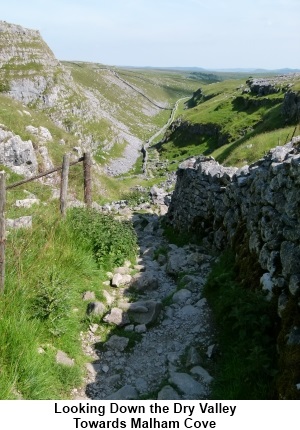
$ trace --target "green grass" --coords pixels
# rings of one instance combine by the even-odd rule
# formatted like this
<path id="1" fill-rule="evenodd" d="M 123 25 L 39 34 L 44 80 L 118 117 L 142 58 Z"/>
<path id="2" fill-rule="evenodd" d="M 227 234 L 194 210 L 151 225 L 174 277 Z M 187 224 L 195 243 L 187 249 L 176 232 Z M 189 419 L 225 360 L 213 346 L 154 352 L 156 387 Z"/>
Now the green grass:
<path id="1" fill-rule="evenodd" d="M 242 287 L 236 281 L 234 252 L 226 251 L 213 269 L 205 286 L 204 293 L 208 300 L 216 320 L 217 329 L 220 352 L 215 371 L 215 381 L 212 388 L 211 399 L 240 400 L 265 400 L 275 398 L 275 377 L 277 372 L 276 353 L 276 304 L 268 302 L 260 291 Z"/>
<path id="2" fill-rule="evenodd" d="M 159 151 L 162 160 L 176 161 L 176 164 L 169 164 L 168 170 L 174 170 L 179 162 L 189 157 L 203 154 L 213 156 L 220 162 L 229 165 L 240 165 L 252 162 L 264 155 L 268 150 L 277 145 L 283 145 L 287 140 L 287 136 L 291 137 L 295 126 L 287 125 L 282 114 L 282 103 L 284 96 L 283 91 L 264 97 L 259 97 L 243 93 L 245 86 L 245 80 L 237 79 L 213 83 L 202 87 L 202 97 L 193 99 L 197 105 L 186 110 L 181 103 L 178 112 L 178 117 L 190 127 L 179 127 L 173 132 L 167 131 L 165 139 L 153 146 Z M 201 134 L 192 131 L 192 126 L 198 124 L 206 125 L 210 130 Z M 295 87 L 298 83 L 293 81 Z"/>
<path id="3" fill-rule="evenodd" d="M 90 251 L 83 248 L 75 238 L 68 222 L 61 221 L 57 209 L 50 205 L 46 208 L 39 207 L 34 210 L 32 230 L 13 231 L 9 234 L 6 247 L 7 258 L 5 291 L 0 303 L 1 312 L 0 329 L 1 336 L 0 347 L 0 365 L 5 383 L 0 385 L 0 399 L 15 398 L 17 392 L 23 399 L 37 399 L 68 398 L 72 387 L 81 383 L 83 356 L 79 337 L 84 311 L 84 306 L 81 299 L 82 292 L 97 286 L 101 274 Z M 55 363 L 56 349 L 62 349 L 76 362 L 73 368 L 65 368 Z M 38 347 L 43 348 L 44 354 L 38 354 Z M 57 289 L 53 288 L 57 283 Z"/>
<path id="4" fill-rule="evenodd" d="M 225 145 L 223 147 L 219 148 L 212 152 L 212 156 L 218 161 L 226 165 L 237 166 L 253 163 L 265 155 L 272 147 L 284 145 L 290 139 L 295 128 L 294 126 L 277 129 L 273 131 L 263 133 L 255 135 L 251 138 L 247 139 L 241 139 L 231 144 Z"/>
<path id="5" fill-rule="evenodd" d="M 94 291 L 97 300 L 102 300 L 102 281 L 106 280 L 106 272 L 130 257 L 133 259 L 136 248 L 135 236 L 129 224 L 119 222 L 107 217 L 80 209 L 69 210 L 67 218 L 62 221 L 58 208 L 58 202 L 48 202 L 49 190 L 41 184 L 33 182 L 26 185 L 26 189 L 40 198 L 42 203 L 29 209 L 19 209 L 12 206 L 16 198 L 25 198 L 25 185 L 7 192 L 7 214 L 12 217 L 33 214 L 33 228 L 29 230 L 10 231 L 6 245 L 6 273 L 5 290 L 0 301 L 0 367 L 1 371 L 0 386 L 0 399 L 59 399 L 70 398 L 71 389 L 81 384 L 86 359 L 81 349 L 80 332 L 86 329 L 89 321 L 86 315 L 86 303 L 82 299 L 82 294 L 86 291 Z M 74 361 L 74 367 L 69 367 L 56 364 L 55 356 L 58 349 L 64 350 Z M 9 181 L 15 181 L 17 175 L 11 174 Z"/>

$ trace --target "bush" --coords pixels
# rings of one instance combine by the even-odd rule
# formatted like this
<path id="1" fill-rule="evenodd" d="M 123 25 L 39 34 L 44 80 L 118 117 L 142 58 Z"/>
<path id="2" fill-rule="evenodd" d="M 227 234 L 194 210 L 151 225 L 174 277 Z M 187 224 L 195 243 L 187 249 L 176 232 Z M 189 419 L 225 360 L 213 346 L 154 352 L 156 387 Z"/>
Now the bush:
<path id="1" fill-rule="evenodd" d="M 133 190 L 131 192 L 125 193 L 121 196 L 121 200 L 126 200 L 130 206 L 136 206 L 140 204 L 145 202 L 149 202 L 150 200 L 149 196 L 149 192 L 145 191 Z"/>
<path id="2" fill-rule="evenodd" d="M 52 272 L 48 275 L 44 277 L 46 278 L 38 283 L 38 292 L 34 300 L 33 309 L 33 317 L 45 321 L 48 328 L 51 334 L 58 336 L 64 332 L 64 328 L 62 323 L 64 319 L 70 311 L 70 299 L 67 287 L 64 281 L 60 279 L 59 274 Z"/>
<path id="3" fill-rule="evenodd" d="M 99 213 L 94 210 L 87 210 L 79 208 L 74 208 L 68 215 L 75 235 L 79 236 L 86 245 L 92 247 L 95 258 L 100 268 L 105 269 L 123 264 L 126 259 L 134 260 L 137 250 L 137 239 L 132 224 L 127 221 L 119 221 L 110 215 Z"/>
<path id="4" fill-rule="evenodd" d="M 10 86 L 8 82 L 9 81 L 0 81 L 0 93 L 4 92 L 8 92 L 10 90 Z"/>

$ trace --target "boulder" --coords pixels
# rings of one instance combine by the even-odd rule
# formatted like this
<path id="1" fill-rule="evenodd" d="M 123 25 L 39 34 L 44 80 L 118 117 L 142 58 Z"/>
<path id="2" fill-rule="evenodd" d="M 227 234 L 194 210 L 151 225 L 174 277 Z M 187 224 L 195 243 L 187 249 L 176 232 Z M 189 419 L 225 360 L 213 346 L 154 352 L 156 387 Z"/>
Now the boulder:
<path id="1" fill-rule="evenodd" d="M 176 400 L 180 399 L 180 397 L 178 393 L 176 392 L 174 388 L 169 385 L 167 385 L 163 387 L 158 394 L 157 400 Z"/>
<path id="2" fill-rule="evenodd" d="M 103 319 L 104 322 L 118 326 L 120 326 L 120 327 L 130 323 L 129 317 L 128 316 L 122 309 L 116 308 L 112 308 L 110 311 Z"/>
<path id="3" fill-rule="evenodd" d="M 94 301 L 96 302 L 90 302 L 87 307 L 87 314 L 90 315 L 101 316 L 105 313 L 106 309 L 105 305 L 102 303 L 98 301 Z"/>
<path id="4" fill-rule="evenodd" d="M 60 364 L 71 367 L 72 366 L 74 365 L 74 360 L 69 357 L 66 353 L 60 350 L 58 350 L 56 356 L 56 361 L 59 365 Z"/>
<path id="5" fill-rule="evenodd" d="M 192 294 L 188 289 L 182 289 L 174 293 L 172 299 L 173 303 L 181 304 L 185 304 L 187 300 L 191 298 Z"/>
<path id="6" fill-rule="evenodd" d="M 212 382 L 213 378 L 207 371 L 207 370 L 200 366 L 195 366 L 190 371 L 192 375 L 195 375 L 199 377 L 204 383 L 209 384 Z"/>
<path id="7" fill-rule="evenodd" d="M 31 140 L 24 141 L 18 136 L 8 131 L 6 131 L 0 128 L 0 144 L 2 148 L 0 152 L 0 163 L 8 167 L 16 173 L 22 175 L 26 177 L 30 177 L 36 174 L 38 169 L 38 165 L 37 160 L 33 146 Z"/>
<path id="8" fill-rule="evenodd" d="M 105 344 L 106 347 L 112 350 L 119 351 L 125 351 L 123 350 L 127 347 L 129 340 L 130 339 L 126 337 L 116 336 L 118 335 L 114 335 L 110 337 L 110 338 Z"/>
<path id="9" fill-rule="evenodd" d="M 147 290 L 155 290 L 157 289 L 159 285 L 158 280 L 156 276 L 153 272 L 149 271 L 145 271 L 147 272 L 142 272 L 135 275 L 132 279 L 131 284 L 133 288 L 140 292 Z"/>
<path id="10" fill-rule="evenodd" d="M 113 287 L 118 287 L 130 284 L 132 278 L 130 275 L 126 274 L 115 273 L 111 281 L 112 288 Z"/>
<path id="11" fill-rule="evenodd" d="M 108 396 L 103 400 L 134 400 L 138 399 L 138 393 L 135 387 L 134 387 L 130 385 L 126 385 L 122 387 L 122 388 Z"/>
<path id="12" fill-rule="evenodd" d="M 91 300 L 95 300 L 95 293 L 90 291 L 87 291 L 83 293 L 82 298 L 85 301 Z"/>
<path id="13" fill-rule="evenodd" d="M 142 301 L 134 303 L 130 306 L 128 310 L 128 314 L 131 320 L 137 324 L 141 324 L 148 325 L 156 321 L 159 316 L 162 309 L 162 303 L 158 301 L 146 300 L 148 301 Z M 145 312 L 146 308 L 148 310 Z"/>
<path id="14" fill-rule="evenodd" d="M 16 199 L 15 205 L 16 207 L 29 208 L 35 204 L 39 204 L 40 202 L 40 200 L 36 198 L 27 198 L 29 199 L 17 200 Z"/>
<path id="15" fill-rule="evenodd" d="M 193 399 L 197 400 L 207 395 L 207 388 L 202 384 L 198 382 L 189 375 L 185 373 L 173 372 L 169 379 L 169 383 L 176 386 L 188 399 Z"/>
<path id="16" fill-rule="evenodd" d="M 16 229 L 25 228 L 27 229 L 32 228 L 32 216 L 25 216 L 15 219 L 6 219 L 6 229 Z"/>

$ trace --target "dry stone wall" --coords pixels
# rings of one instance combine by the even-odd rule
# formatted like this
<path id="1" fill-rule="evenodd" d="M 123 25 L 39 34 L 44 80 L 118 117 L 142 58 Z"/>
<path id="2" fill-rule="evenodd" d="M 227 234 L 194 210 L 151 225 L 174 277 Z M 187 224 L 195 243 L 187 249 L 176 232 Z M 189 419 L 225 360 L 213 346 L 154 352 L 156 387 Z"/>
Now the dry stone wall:
<path id="1" fill-rule="evenodd" d="M 288 363 L 288 351 L 300 356 L 300 193 L 300 135 L 284 146 L 279 146 L 270 151 L 266 156 L 255 163 L 239 169 L 224 167 L 218 163 L 211 157 L 201 157 L 188 160 L 181 165 L 177 173 L 177 182 L 168 213 L 168 218 L 175 228 L 181 231 L 197 231 L 212 248 L 220 251 L 230 247 L 236 247 L 236 243 L 243 242 L 248 253 L 260 268 L 260 273 L 256 283 L 266 290 L 268 299 L 277 300 L 277 313 L 281 319 L 281 330 L 277 341 L 283 367 Z M 294 388 L 300 387 L 300 372 Z"/>

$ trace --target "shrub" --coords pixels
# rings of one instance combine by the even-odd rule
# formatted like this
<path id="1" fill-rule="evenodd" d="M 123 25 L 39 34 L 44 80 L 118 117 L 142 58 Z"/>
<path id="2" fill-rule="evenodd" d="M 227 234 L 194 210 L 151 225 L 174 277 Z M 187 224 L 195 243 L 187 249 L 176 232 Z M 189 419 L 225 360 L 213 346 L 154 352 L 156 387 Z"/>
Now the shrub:
<path id="1" fill-rule="evenodd" d="M 46 275 L 44 280 L 39 281 L 38 288 L 38 292 L 34 300 L 33 307 L 33 317 L 34 317 L 46 322 L 48 329 L 53 335 L 58 336 L 64 332 L 62 321 L 70 310 L 70 300 L 67 287 L 64 281 L 61 280 L 58 274 L 53 271 L 51 273 Z"/>
<path id="2" fill-rule="evenodd" d="M 74 208 L 69 214 L 69 219 L 73 227 L 74 234 L 82 238 L 86 245 L 92 247 L 95 258 L 100 268 L 106 269 L 113 266 L 117 266 L 123 264 L 125 259 L 134 259 L 137 251 L 137 239 L 132 224 L 127 221 L 119 221 L 110 215 L 99 213 L 94 210 L 87 210 L 79 208 Z"/>
<path id="3" fill-rule="evenodd" d="M 4 92 L 8 92 L 10 89 L 10 87 L 8 81 L 2 81 L 4 80 L 0 81 L 0 93 Z"/>
<path id="4" fill-rule="evenodd" d="M 121 200 L 126 200 L 129 205 L 132 206 L 136 206 L 140 204 L 145 202 L 149 202 L 149 192 L 145 191 L 136 190 L 132 190 L 131 192 L 125 193 L 121 196 Z"/>

